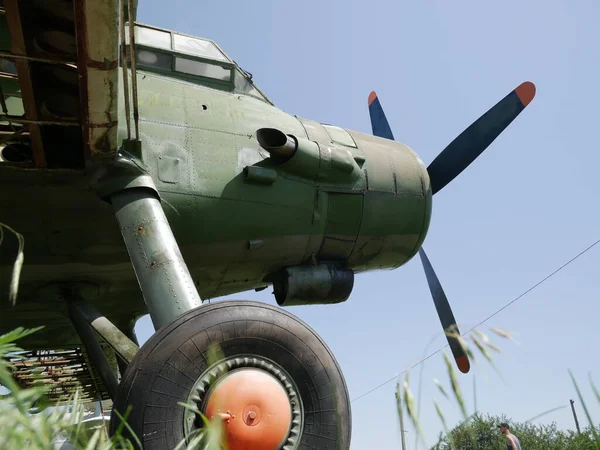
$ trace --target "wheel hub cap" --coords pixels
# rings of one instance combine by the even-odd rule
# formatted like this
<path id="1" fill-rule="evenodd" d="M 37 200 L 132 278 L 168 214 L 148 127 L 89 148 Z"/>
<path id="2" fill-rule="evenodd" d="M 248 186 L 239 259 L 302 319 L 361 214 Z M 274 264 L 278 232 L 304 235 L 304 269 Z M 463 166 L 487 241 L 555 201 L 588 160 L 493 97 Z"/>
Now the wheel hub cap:
<path id="1" fill-rule="evenodd" d="M 250 448 L 254 450 L 275 450 L 280 447 L 289 434 L 292 420 L 292 409 L 287 392 L 276 378 L 263 370 L 252 368 L 246 368 L 232 372 L 217 382 L 207 400 L 205 413 L 208 419 L 212 420 L 217 416 L 223 418 L 229 450 L 240 450 Z"/>

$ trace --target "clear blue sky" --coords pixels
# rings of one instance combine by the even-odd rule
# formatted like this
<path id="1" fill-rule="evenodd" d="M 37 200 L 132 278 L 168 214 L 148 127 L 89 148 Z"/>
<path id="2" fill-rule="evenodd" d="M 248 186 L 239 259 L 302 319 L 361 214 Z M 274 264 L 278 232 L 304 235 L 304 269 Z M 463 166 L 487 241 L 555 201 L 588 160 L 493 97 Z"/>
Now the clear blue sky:
<path id="1" fill-rule="evenodd" d="M 600 237 L 598 204 L 600 155 L 598 148 L 600 89 L 600 64 L 598 58 L 600 4 L 596 0 L 476 1 L 290 1 L 217 2 L 140 0 L 139 21 L 212 39 L 250 73 L 261 88 L 286 112 L 370 134 L 367 97 L 372 88 L 377 90 L 396 138 L 408 144 L 428 164 L 455 136 L 521 82 L 529 79 L 537 85 L 537 98 L 471 167 L 435 197 L 432 222 L 425 246 L 463 329 L 470 327 L 501 307 Z M 590 371 L 600 386 L 600 350 L 599 246 L 485 324 L 517 332 L 519 345 L 495 339 L 505 352 L 495 360 L 504 377 L 504 383 L 486 364 L 476 367 L 478 410 L 523 420 L 577 398 L 566 370 L 572 369 L 590 400 L 592 413 L 600 423 L 600 407 L 591 398 L 587 375 Z M 415 363 L 440 327 L 419 260 L 415 258 L 397 270 L 358 275 L 353 293 L 345 304 L 323 307 L 296 307 L 290 310 L 309 323 L 328 343 L 343 369 L 352 399 Z M 353 450 L 400 448 L 399 428 L 395 411 L 395 381 L 353 403 Z M 421 418 L 430 445 L 441 428 L 432 403 L 437 392 L 431 380 L 436 377 L 449 387 L 440 354 L 425 363 Z M 574 428 L 568 406 L 539 420 Z M 256 299 L 275 304 L 269 290 L 234 295 L 242 299 Z M 472 374 L 460 377 L 470 407 L 473 411 Z M 454 403 L 441 401 L 451 425 L 460 418 Z M 138 336 L 144 341 L 153 332 L 149 319 L 138 324 Z M 440 334 L 430 348 L 431 352 L 446 343 Z M 414 449 L 414 432 L 408 428 L 408 448 Z M 580 423 L 587 422 L 577 399 Z M 418 370 L 411 375 L 415 390 Z"/>

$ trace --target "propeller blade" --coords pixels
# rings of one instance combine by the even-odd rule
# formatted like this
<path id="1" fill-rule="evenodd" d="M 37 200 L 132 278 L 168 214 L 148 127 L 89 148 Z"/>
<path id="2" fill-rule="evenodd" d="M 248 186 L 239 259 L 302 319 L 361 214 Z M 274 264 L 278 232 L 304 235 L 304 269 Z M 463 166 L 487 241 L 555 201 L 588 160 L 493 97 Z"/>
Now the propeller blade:
<path id="1" fill-rule="evenodd" d="M 375 91 L 372 91 L 368 98 L 368 103 L 373 135 L 391 140 L 395 140 L 385 114 Z"/>
<path id="2" fill-rule="evenodd" d="M 438 192 L 469 166 L 508 126 L 524 109 L 534 98 L 536 91 L 535 85 L 530 82 L 524 82 L 479 118 L 450 143 L 434 160 L 427 169 L 431 180 L 432 194 Z"/>
<path id="3" fill-rule="evenodd" d="M 456 333 L 460 333 L 450 306 L 446 296 L 431 264 L 423 248 L 419 248 L 419 252 L 427 280 L 441 324 L 445 332 L 454 330 Z M 457 338 L 452 336 L 446 335 L 448 342 L 457 365 L 459 369 L 462 373 L 468 373 L 470 369 L 470 363 L 468 357 L 463 350 Z"/>

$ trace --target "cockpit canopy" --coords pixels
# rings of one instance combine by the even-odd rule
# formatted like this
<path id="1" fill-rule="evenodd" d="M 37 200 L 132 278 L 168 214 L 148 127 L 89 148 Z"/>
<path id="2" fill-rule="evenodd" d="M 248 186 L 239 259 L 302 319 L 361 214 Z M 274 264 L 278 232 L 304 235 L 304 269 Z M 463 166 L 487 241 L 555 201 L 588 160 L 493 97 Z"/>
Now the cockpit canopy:
<path id="1" fill-rule="evenodd" d="M 136 24 L 134 34 L 136 49 L 136 64 L 139 69 L 179 78 L 213 88 L 252 96 L 269 103 L 272 103 L 253 83 L 250 75 L 242 69 L 221 50 L 213 41 L 145 25 Z M 126 26 L 126 45 L 129 46 L 129 32 Z"/>

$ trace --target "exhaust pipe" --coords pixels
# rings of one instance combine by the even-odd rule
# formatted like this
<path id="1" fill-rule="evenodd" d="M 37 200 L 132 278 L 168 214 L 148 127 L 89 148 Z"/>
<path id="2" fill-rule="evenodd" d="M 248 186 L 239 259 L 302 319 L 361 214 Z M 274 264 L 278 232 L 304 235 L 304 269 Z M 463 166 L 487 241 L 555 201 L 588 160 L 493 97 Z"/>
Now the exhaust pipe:
<path id="1" fill-rule="evenodd" d="M 282 131 L 272 128 L 262 128 L 257 131 L 257 140 L 260 146 L 267 151 L 268 151 L 272 158 L 280 162 L 286 162 L 294 156 L 298 147 L 298 143 L 293 136 L 284 134 Z"/>

